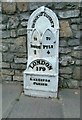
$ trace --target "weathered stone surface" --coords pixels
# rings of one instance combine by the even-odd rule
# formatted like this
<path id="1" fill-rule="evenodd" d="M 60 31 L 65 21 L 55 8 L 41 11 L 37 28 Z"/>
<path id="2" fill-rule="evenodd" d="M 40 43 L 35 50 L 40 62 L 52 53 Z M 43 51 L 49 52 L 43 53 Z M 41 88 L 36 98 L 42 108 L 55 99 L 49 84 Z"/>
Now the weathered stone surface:
<path id="1" fill-rule="evenodd" d="M 2 4 L 3 8 L 3 10 L 7 13 L 14 13 L 16 10 L 16 3 L 14 2 L 3 2 L 3 6 Z"/>
<path id="2" fill-rule="evenodd" d="M 15 38 L 4 38 L 6 39 L 2 39 L 3 44 L 4 43 L 9 43 L 7 44 L 14 43 L 15 42 Z"/>
<path id="3" fill-rule="evenodd" d="M 42 6 L 46 6 L 47 7 L 52 8 L 52 2 L 30 2 L 29 5 L 29 9 L 32 11 Z"/>
<path id="4" fill-rule="evenodd" d="M 59 41 L 60 43 L 59 45 L 60 47 L 67 46 L 67 41 L 65 40 L 61 40 Z"/>
<path id="5" fill-rule="evenodd" d="M 2 3 L 0 3 L 0 11 L 1 13 L 1 9 Z"/>
<path id="6" fill-rule="evenodd" d="M 2 68 L 10 68 L 10 63 L 2 62 Z"/>
<path id="7" fill-rule="evenodd" d="M 64 9 L 66 5 L 66 3 L 64 2 L 57 2 L 52 4 L 54 4 L 54 9 Z"/>
<path id="8" fill-rule="evenodd" d="M 76 18 L 76 20 L 74 17 L 72 20 L 71 18 L 71 23 L 75 23 L 78 24 L 76 23 L 80 24 L 80 18 Z"/>
<path id="9" fill-rule="evenodd" d="M 60 76 L 66 79 L 69 79 L 73 76 L 66 74 L 68 75 L 64 74 L 65 75 L 61 74 Z"/>
<path id="10" fill-rule="evenodd" d="M 2 52 L 2 43 L 0 43 L 0 52 Z"/>
<path id="11" fill-rule="evenodd" d="M 6 29 L 6 24 L 0 24 L 0 31 L 1 29 L 4 30 Z"/>
<path id="12" fill-rule="evenodd" d="M 72 51 L 71 56 L 75 57 L 76 58 L 80 58 L 80 51 Z"/>
<path id="13" fill-rule="evenodd" d="M 71 46 L 81 45 L 80 44 L 80 40 L 78 39 L 69 39 L 68 41 L 68 45 Z"/>
<path id="14" fill-rule="evenodd" d="M 60 12 L 58 14 L 60 18 L 65 18 L 78 17 L 80 13 L 80 11 L 79 10 L 68 10 L 70 11 Z"/>
<path id="15" fill-rule="evenodd" d="M 60 24 L 60 37 L 71 37 L 72 35 L 72 31 L 69 25 L 69 22 L 67 21 L 61 21 Z"/>
<path id="16" fill-rule="evenodd" d="M 16 37 L 16 30 L 11 30 L 11 37 Z"/>
<path id="17" fill-rule="evenodd" d="M 2 43 L 2 51 L 4 52 L 9 50 L 9 48 L 7 44 Z"/>
<path id="18" fill-rule="evenodd" d="M 27 29 L 25 28 L 20 28 L 22 29 L 18 29 L 17 34 L 18 35 L 26 35 L 27 33 Z"/>
<path id="19" fill-rule="evenodd" d="M 82 87 L 82 79 L 79 83 L 79 86 Z"/>
<path id="20" fill-rule="evenodd" d="M 13 68 L 19 70 L 19 69 L 24 70 L 26 69 L 26 65 L 22 64 L 19 64 L 11 63 L 11 68 Z"/>
<path id="21" fill-rule="evenodd" d="M 1 78 L 2 76 L 2 81 L 11 81 L 12 80 L 12 76 L 6 75 L 2 75 Z"/>
<path id="22" fill-rule="evenodd" d="M 78 25 L 74 24 L 72 25 L 71 26 L 72 30 L 78 30 Z"/>
<path id="23" fill-rule="evenodd" d="M 7 23 L 8 19 L 8 16 L 4 14 L 2 14 L 2 23 Z"/>
<path id="24" fill-rule="evenodd" d="M 8 69 L 2 69 L 2 74 L 5 75 L 14 75 L 14 70 Z"/>
<path id="25" fill-rule="evenodd" d="M 2 20 L 2 15 L 0 13 L 0 25 Z"/>
<path id="26" fill-rule="evenodd" d="M 12 54 L 8 52 L 4 53 L 2 53 L 2 61 L 7 62 L 12 62 L 14 58 L 14 54 L 12 52 Z"/>
<path id="27" fill-rule="evenodd" d="M 27 23 L 29 23 L 27 21 L 23 21 L 22 23 L 21 21 L 21 26 L 26 27 L 27 27 Z"/>
<path id="28" fill-rule="evenodd" d="M 74 61 L 73 61 L 71 56 L 64 56 L 60 58 L 60 63 L 62 66 L 66 66 L 72 64 L 74 64 Z"/>
<path id="29" fill-rule="evenodd" d="M 9 38 L 11 35 L 10 31 L 8 30 L 6 31 L 2 31 L 2 38 Z"/>
<path id="30" fill-rule="evenodd" d="M 26 63 L 27 62 L 26 58 L 14 58 L 14 62 L 17 63 Z"/>
<path id="31" fill-rule="evenodd" d="M 70 0 L 69 2 L 66 2 L 66 4 L 65 8 L 70 9 L 78 8 L 79 6 L 79 2 L 72 2 L 72 4 L 71 4 Z"/>
<path id="32" fill-rule="evenodd" d="M 19 52 L 17 53 L 21 52 L 24 53 L 22 52 L 26 52 L 26 37 L 18 37 L 17 39 L 16 37 L 14 44 L 10 44 L 10 51 L 13 52 Z"/>
<path id="33" fill-rule="evenodd" d="M 66 48 L 60 47 L 59 50 L 60 53 L 62 53 L 66 54 L 71 52 L 71 49 L 70 48 Z"/>
<path id="34" fill-rule="evenodd" d="M 18 1 L 17 6 L 19 10 L 19 11 L 24 12 L 22 11 L 27 11 L 28 9 L 28 3 L 26 2 L 19 2 Z"/>
<path id="35" fill-rule="evenodd" d="M 79 86 L 79 81 L 71 79 L 67 82 L 68 89 L 69 88 L 78 88 Z"/>
<path id="36" fill-rule="evenodd" d="M 19 18 L 16 16 L 9 16 L 9 19 L 7 25 L 8 30 L 9 29 L 13 28 L 17 28 L 17 27 L 19 24 Z"/>
<path id="37" fill-rule="evenodd" d="M 82 60 L 76 60 L 76 65 L 82 65 Z"/>
<path id="38" fill-rule="evenodd" d="M 0 64 L 2 61 L 2 52 L 0 52 Z"/>
<path id="39" fill-rule="evenodd" d="M 19 43 L 19 45 L 17 44 L 11 44 L 10 47 L 10 52 L 14 52 L 18 53 L 22 52 L 20 53 L 26 52 L 26 47 L 23 42 L 23 46 L 22 44 L 21 46 L 22 43 Z"/>
<path id="40" fill-rule="evenodd" d="M 20 58 L 18 57 L 22 58 L 26 58 L 27 57 L 27 53 L 25 52 L 24 52 L 20 54 L 18 52 L 15 54 L 15 58 L 16 57 Z"/>
<path id="41" fill-rule="evenodd" d="M 13 76 L 13 80 L 16 81 L 21 81 L 19 82 L 23 81 L 23 76 L 15 76 L 17 75 Z"/>
<path id="42" fill-rule="evenodd" d="M 30 15 L 29 15 L 28 11 L 27 13 L 24 13 L 20 14 L 20 20 L 28 20 Z"/>
<path id="43" fill-rule="evenodd" d="M 73 31 L 73 34 L 76 39 L 78 39 L 79 38 L 80 40 L 80 34 L 81 36 L 80 31 Z"/>
<path id="44" fill-rule="evenodd" d="M 62 67 L 64 68 L 60 68 L 59 72 L 60 70 L 60 73 L 64 74 L 62 73 L 67 74 L 71 74 L 72 72 L 72 68 L 68 67 Z"/>
<path id="45" fill-rule="evenodd" d="M 23 76 L 23 72 L 25 71 L 22 70 L 15 70 L 15 75 L 18 76 Z"/>
<path id="46" fill-rule="evenodd" d="M 29 9 L 32 10 L 34 10 L 38 8 L 38 4 L 37 6 L 36 2 L 31 2 L 29 5 Z"/>
<path id="47" fill-rule="evenodd" d="M 74 50 L 78 51 L 82 51 L 82 46 L 78 46 L 74 47 Z"/>
<path id="48" fill-rule="evenodd" d="M 79 67 L 75 67 L 73 73 L 73 78 L 79 80 L 80 80 L 81 77 L 82 79 L 82 74 L 81 76 L 80 71 L 81 68 Z"/>

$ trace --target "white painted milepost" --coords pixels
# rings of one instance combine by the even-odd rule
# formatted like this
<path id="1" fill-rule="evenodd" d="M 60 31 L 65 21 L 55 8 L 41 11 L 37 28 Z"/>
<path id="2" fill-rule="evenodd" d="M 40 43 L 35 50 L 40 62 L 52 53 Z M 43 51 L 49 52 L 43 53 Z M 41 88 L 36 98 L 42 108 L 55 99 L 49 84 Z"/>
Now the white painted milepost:
<path id="1" fill-rule="evenodd" d="M 29 19 L 27 27 L 27 31 L 28 55 L 27 69 L 24 72 L 24 94 L 32 96 L 41 97 L 45 97 L 47 98 L 52 97 L 56 98 L 57 97 L 58 87 L 58 66 L 59 60 L 58 56 L 59 52 L 59 22 L 57 17 L 55 13 L 51 10 L 43 6 L 33 12 Z"/>

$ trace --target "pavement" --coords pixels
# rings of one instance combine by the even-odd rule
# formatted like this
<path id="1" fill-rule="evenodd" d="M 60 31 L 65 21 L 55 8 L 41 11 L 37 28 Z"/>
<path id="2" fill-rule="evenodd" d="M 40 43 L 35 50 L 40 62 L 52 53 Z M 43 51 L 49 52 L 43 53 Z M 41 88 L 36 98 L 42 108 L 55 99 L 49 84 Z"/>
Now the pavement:
<path id="1" fill-rule="evenodd" d="M 3 118 L 80 118 L 80 89 L 63 89 L 59 90 L 59 99 L 51 98 L 41 98 L 26 96 L 24 94 L 22 91 L 23 91 L 23 86 L 19 83 L 2 83 L 4 84 L 0 84 L 0 90 L 2 86 L 2 114 Z M 0 101 L 0 107 L 1 105 L 1 99 Z M 1 97 L 1 93 L 0 91 L 0 95 Z M 0 108 L 1 110 L 1 106 Z"/>

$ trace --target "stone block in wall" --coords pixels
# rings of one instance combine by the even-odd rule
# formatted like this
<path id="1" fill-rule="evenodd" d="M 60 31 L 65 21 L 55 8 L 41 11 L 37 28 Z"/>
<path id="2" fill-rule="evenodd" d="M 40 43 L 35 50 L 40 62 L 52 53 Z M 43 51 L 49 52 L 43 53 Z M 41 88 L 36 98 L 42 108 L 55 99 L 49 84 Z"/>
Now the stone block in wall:
<path id="1" fill-rule="evenodd" d="M 30 16 L 29 12 L 25 12 L 27 13 L 21 13 L 20 15 L 20 19 L 21 21 L 25 20 L 29 21 L 28 20 Z"/>
<path id="2" fill-rule="evenodd" d="M 11 63 L 11 67 L 12 69 L 21 70 L 25 70 L 26 69 L 26 65 L 24 64 L 19 64 Z"/>
<path id="3" fill-rule="evenodd" d="M 59 65 L 65 66 L 69 65 L 74 64 L 74 61 L 73 61 L 71 56 L 62 56 L 60 59 L 59 63 L 61 64 Z"/>
<path id="4" fill-rule="evenodd" d="M 80 65 L 79 67 L 75 67 L 73 71 L 73 78 L 79 80 L 82 78 L 82 74 L 80 74 L 80 68 L 81 70 Z"/>
<path id="5" fill-rule="evenodd" d="M 79 81 L 71 79 L 70 80 L 65 83 L 67 83 L 67 87 L 70 88 L 78 88 L 79 86 Z"/>
<path id="6" fill-rule="evenodd" d="M 66 3 L 64 2 L 57 2 L 52 4 L 54 4 L 54 9 L 61 10 L 59 9 L 64 9 L 66 5 Z"/>
<path id="7" fill-rule="evenodd" d="M 76 65 L 82 65 L 82 60 L 76 60 Z"/>
<path id="8" fill-rule="evenodd" d="M 21 23 L 22 28 L 23 27 L 27 27 L 27 25 L 28 21 L 24 21 L 22 22 Z"/>
<path id="9" fill-rule="evenodd" d="M 8 30 L 4 31 L 2 31 L 2 38 L 9 38 L 11 35 L 10 31 Z"/>
<path id="10" fill-rule="evenodd" d="M 10 63 L 4 62 L 2 62 L 2 68 L 10 68 Z"/>
<path id="11" fill-rule="evenodd" d="M 58 14 L 60 18 L 67 18 L 78 17 L 80 14 L 80 10 L 67 10 L 69 11 L 59 12 Z"/>
<path id="12" fill-rule="evenodd" d="M 65 74 L 61 74 L 60 76 L 66 79 L 70 79 L 72 76 L 73 75 Z"/>
<path id="13" fill-rule="evenodd" d="M 2 80 L 3 81 L 12 81 L 12 76 L 8 75 L 3 75 L 1 76 Z"/>
<path id="14" fill-rule="evenodd" d="M 27 35 L 27 28 L 20 28 L 22 29 L 18 29 L 17 33 L 18 37 L 20 35 Z"/>
<path id="15" fill-rule="evenodd" d="M 70 67 L 62 67 L 64 68 L 60 68 L 59 72 L 61 73 L 59 74 L 71 74 L 72 72 L 72 68 Z"/>
<path id="16" fill-rule="evenodd" d="M 10 47 L 10 52 L 21 53 L 26 52 L 26 46 L 22 45 L 21 46 L 19 42 L 19 45 L 15 44 L 11 44 Z"/>
<path id="17" fill-rule="evenodd" d="M 80 59 L 81 56 L 80 51 L 72 51 L 71 55 L 72 57 Z"/>
<path id="18" fill-rule="evenodd" d="M 13 62 L 14 57 L 14 53 L 10 54 L 12 53 L 7 52 L 6 53 L 2 53 L 2 61 L 5 62 Z"/>
<path id="19" fill-rule="evenodd" d="M 6 24 L 8 20 L 8 16 L 6 14 L 2 14 L 2 21 L 3 25 L 5 22 Z"/>
<path id="20" fill-rule="evenodd" d="M 78 25 L 76 24 L 72 24 L 71 26 L 72 30 L 78 30 Z"/>
<path id="21" fill-rule="evenodd" d="M 2 43 L 11 44 L 13 44 L 15 42 L 15 38 L 4 38 L 3 40 L 2 38 Z"/>
<path id="22" fill-rule="evenodd" d="M 4 11 L 5 12 L 11 14 L 15 12 L 16 10 L 16 3 L 14 2 L 3 2 L 2 6 Z"/>
<path id="23" fill-rule="evenodd" d="M 60 53 L 62 53 L 66 54 L 71 52 L 71 49 L 70 48 L 66 48 L 60 47 L 59 50 Z"/>
<path id="24" fill-rule="evenodd" d="M 46 6 L 47 7 L 52 8 L 52 2 L 30 2 L 29 5 L 29 9 L 32 11 L 42 6 Z"/>
<path id="25" fill-rule="evenodd" d="M 24 70 L 15 70 L 15 76 L 23 76 L 23 74 Z"/>
<path id="26" fill-rule="evenodd" d="M 19 54 L 19 52 L 16 52 L 15 54 L 15 58 L 16 57 L 20 58 L 18 57 L 22 58 L 26 58 L 27 57 L 27 53 L 25 52 L 23 52 Z"/>
<path id="27" fill-rule="evenodd" d="M 1 11 L 2 6 L 1 8 L 2 4 L 0 1 L 0 13 Z"/>
<path id="28" fill-rule="evenodd" d="M 62 47 L 67 46 L 67 41 L 65 40 L 60 40 L 59 43 L 60 41 L 59 46 Z"/>
<path id="29" fill-rule="evenodd" d="M 27 62 L 26 58 L 14 58 L 14 62 L 17 63 L 26 63 Z"/>
<path id="30" fill-rule="evenodd" d="M 13 81 L 19 81 L 19 82 L 23 81 L 23 76 L 18 76 L 14 75 L 13 77 Z"/>
<path id="31" fill-rule="evenodd" d="M 65 20 L 66 21 L 61 21 L 60 24 L 60 37 L 71 37 L 72 35 L 72 31 L 70 27 L 69 22 Z"/>
<path id="32" fill-rule="evenodd" d="M 14 75 L 14 70 L 10 69 L 2 69 L 2 75 Z"/>
<path id="33" fill-rule="evenodd" d="M 82 51 L 82 46 L 75 46 L 74 49 L 76 51 Z M 81 44 L 80 43 L 80 45 L 81 45 Z"/>
<path id="34" fill-rule="evenodd" d="M 68 41 L 68 45 L 71 46 L 81 45 L 80 44 L 80 39 L 69 39 Z"/>
<path id="35" fill-rule="evenodd" d="M 19 18 L 16 16 L 8 16 L 7 28 L 9 29 L 13 28 L 17 28 L 19 24 Z"/>
<path id="36" fill-rule="evenodd" d="M 76 39 L 80 39 L 81 33 L 80 31 L 73 31 L 73 35 Z"/>
<path id="37" fill-rule="evenodd" d="M 29 10 L 29 5 L 28 4 L 30 3 L 24 2 L 17 2 L 17 7 L 20 12 L 23 12 Z"/>
<path id="38" fill-rule="evenodd" d="M 6 24 L 0 24 L 0 31 L 1 29 L 4 30 L 6 29 Z"/>
<path id="39" fill-rule="evenodd" d="M 20 53 L 19 52 L 23 53 L 26 52 L 26 37 L 22 36 L 24 37 L 19 37 L 15 39 L 14 44 L 10 44 L 10 52 L 15 52 L 18 53 L 16 52 Z"/>
<path id="40" fill-rule="evenodd" d="M 80 18 L 72 18 L 71 20 L 71 24 L 75 24 L 73 23 L 77 24 L 80 24 Z"/>
<path id="41" fill-rule="evenodd" d="M 4 52 L 8 52 L 9 48 L 9 45 L 5 43 L 2 43 L 2 51 Z"/>

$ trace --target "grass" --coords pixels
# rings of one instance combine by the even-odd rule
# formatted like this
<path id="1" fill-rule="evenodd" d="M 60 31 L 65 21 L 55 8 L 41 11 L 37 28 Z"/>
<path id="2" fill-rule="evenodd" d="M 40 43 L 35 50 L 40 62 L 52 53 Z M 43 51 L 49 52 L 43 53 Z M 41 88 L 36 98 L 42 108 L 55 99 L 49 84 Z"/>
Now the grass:
<path id="1" fill-rule="evenodd" d="M 18 102 L 19 100 L 17 97 L 16 101 Z"/>

